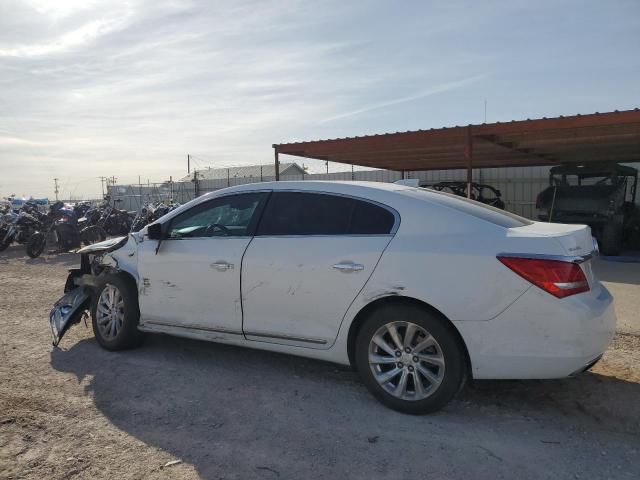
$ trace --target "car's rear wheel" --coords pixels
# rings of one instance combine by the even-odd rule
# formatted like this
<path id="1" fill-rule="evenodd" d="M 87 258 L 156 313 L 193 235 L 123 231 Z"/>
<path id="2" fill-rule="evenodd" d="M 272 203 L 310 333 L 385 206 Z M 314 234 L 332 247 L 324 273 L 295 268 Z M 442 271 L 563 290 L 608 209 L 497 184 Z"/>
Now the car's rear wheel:
<path id="1" fill-rule="evenodd" d="M 138 346 L 142 339 L 142 333 L 138 331 L 139 311 L 137 292 L 134 283 L 121 275 L 109 274 L 101 278 L 95 292 L 92 308 L 92 326 L 96 339 L 101 346 L 108 350 L 119 350 L 131 348 Z"/>
<path id="2" fill-rule="evenodd" d="M 405 413 L 416 414 L 431 413 L 441 408 L 452 399 L 462 386 L 466 377 L 465 358 L 463 348 L 452 326 L 445 320 L 424 308 L 412 305 L 386 305 L 375 311 L 363 325 L 357 335 L 355 356 L 357 369 L 367 388 L 383 403 L 391 408 Z"/>

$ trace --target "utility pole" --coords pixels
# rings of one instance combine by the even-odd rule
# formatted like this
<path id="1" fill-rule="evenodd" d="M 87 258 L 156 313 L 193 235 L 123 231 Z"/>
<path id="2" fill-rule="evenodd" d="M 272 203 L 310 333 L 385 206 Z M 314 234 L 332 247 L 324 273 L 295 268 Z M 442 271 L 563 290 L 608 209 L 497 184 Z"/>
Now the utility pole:
<path id="1" fill-rule="evenodd" d="M 190 154 L 187 154 L 187 158 L 188 170 L 188 174 L 190 174 Z"/>
<path id="2" fill-rule="evenodd" d="M 194 169 L 194 173 L 192 181 L 193 181 L 194 185 L 194 193 L 196 198 L 200 196 L 200 186 L 199 182 L 198 173 L 196 169 Z"/>
<path id="3" fill-rule="evenodd" d="M 58 178 L 54 178 L 54 190 L 56 201 L 58 201 L 58 192 L 59 194 L 58 181 L 59 180 Z"/>
<path id="4" fill-rule="evenodd" d="M 326 172 L 328 175 L 329 171 L 329 161 L 327 160 L 325 161 L 326 167 Z"/>
<path id="5" fill-rule="evenodd" d="M 101 182 L 102 196 L 103 198 L 105 191 L 104 193 L 105 181 L 109 178 L 107 177 L 101 176 L 97 178 L 99 178 Z"/>

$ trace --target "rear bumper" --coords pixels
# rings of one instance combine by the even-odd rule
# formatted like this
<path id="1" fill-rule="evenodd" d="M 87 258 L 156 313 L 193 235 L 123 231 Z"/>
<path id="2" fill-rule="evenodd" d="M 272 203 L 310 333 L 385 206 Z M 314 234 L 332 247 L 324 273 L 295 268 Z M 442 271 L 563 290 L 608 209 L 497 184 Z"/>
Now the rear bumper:
<path id="1" fill-rule="evenodd" d="M 598 282 L 591 291 L 563 299 L 557 299 L 533 286 L 500 315 L 489 321 L 467 322 L 455 322 L 468 348 L 472 366 L 473 377 L 477 379 L 538 379 L 566 377 L 584 370 L 595 363 L 608 347 L 615 333 L 616 320 L 611 293 Z"/>

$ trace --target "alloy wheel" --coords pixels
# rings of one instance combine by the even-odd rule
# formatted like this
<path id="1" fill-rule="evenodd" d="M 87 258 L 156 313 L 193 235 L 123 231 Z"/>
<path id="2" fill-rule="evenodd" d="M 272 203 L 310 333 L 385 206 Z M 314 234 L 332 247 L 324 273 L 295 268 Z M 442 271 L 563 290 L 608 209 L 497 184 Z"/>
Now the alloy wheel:
<path id="1" fill-rule="evenodd" d="M 370 341 L 368 352 L 368 359 L 370 368 L 377 383 L 390 394 L 403 400 L 417 401 L 422 400 L 432 395 L 443 381 L 445 372 L 445 360 L 441 347 L 432 335 L 424 328 L 414 323 L 403 321 L 394 321 L 384 325 L 377 330 Z"/>
<path id="2" fill-rule="evenodd" d="M 124 320 L 124 300 L 121 293 L 118 288 L 111 284 L 106 284 L 99 297 L 96 309 L 96 321 L 98 329 L 102 337 L 106 340 L 110 340 L 114 339 L 122 328 Z"/>

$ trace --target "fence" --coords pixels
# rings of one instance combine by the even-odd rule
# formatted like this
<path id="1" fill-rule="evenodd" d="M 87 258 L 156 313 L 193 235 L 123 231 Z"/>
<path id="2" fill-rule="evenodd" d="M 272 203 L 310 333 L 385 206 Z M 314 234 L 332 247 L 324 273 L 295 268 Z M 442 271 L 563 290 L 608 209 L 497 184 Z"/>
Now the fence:
<path id="1" fill-rule="evenodd" d="M 253 176 L 236 177 L 226 176 L 228 178 L 199 180 L 196 185 L 193 181 L 171 182 L 136 185 L 118 185 L 109 187 L 109 193 L 118 203 L 118 207 L 127 210 L 138 210 L 141 206 L 151 202 L 173 200 L 180 203 L 184 203 L 202 194 L 231 186 L 264 181 L 274 181 L 276 177 L 270 176 L 257 177 Z M 537 194 L 548 186 L 549 167 L 515 167 L 511 168 L 490 168 L 473 170 L 473 182 L 489 184 L 500 190 L 507 210 L 525 217 L 535 219 L 537 215 L 535 204 Z M 281 175 L 279 180 L 349 180 L 383 182 L 393 182 L 402 178 L 401 172 L 384 170 L 356 170 L 336 173 Z M 427 184 L 443 181 L 466 181 L 466 170 L 434 170 L 405 172 L 405 178 L 416 178 Z M 630 164 L 639 169 L 640 164 Z"/>

